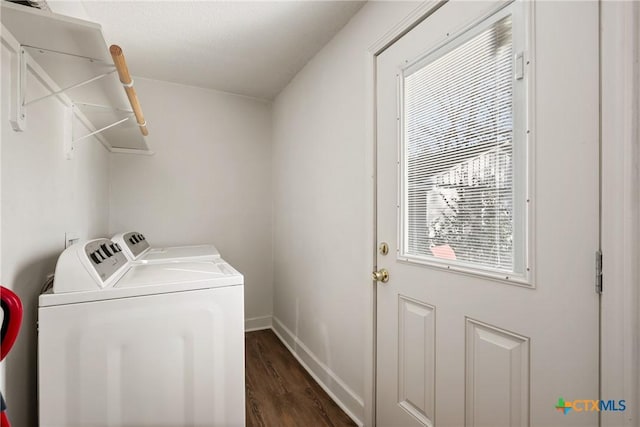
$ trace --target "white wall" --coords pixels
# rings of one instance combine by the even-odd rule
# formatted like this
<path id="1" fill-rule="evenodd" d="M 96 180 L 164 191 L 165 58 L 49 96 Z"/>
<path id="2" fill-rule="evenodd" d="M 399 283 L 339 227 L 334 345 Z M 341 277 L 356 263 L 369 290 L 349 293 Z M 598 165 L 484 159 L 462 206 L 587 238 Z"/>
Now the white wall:
<path id="1" fill-rule="evenodd" d="M 148 142 L 156 154 L 152 156 L 114 154 L 111 161 L 110 232 L 114 234 L 126 230 L 137 230 L 146 235 L 152 245 L 169 245 L 215 243 L 224 258 L 245 275 L 245 318 L 270 316 L 272 312 L 272 204 L 271 105 L 266 101 L 165 82 L 136 78 L 135 83 L 149 129 Z"/>
<path id="2" fill-rule="evenodd" d="M 373 251 L 365 245 L 373 231 L 366 226 L 373 212 L 366 195 L 371 186 L 366 158 L 367 141 L 367 50 L 390 29 L 417 7 L 416 3 L 394 2 L 369 2 L 303 69 L 275 100 L 273 116 L 274 208 L 274 327 L 351 414 L 364 421 L 365 352 L 370 352 L 365 340 L 369 305 L 367 287 L 372 285 L 367 267 Z"/>
<path id="3" fill-rule="evenodd" d="M 7 119 L 11 85 L 15 84 L 10 73 L 10 50 L 3 42 L 1 64 L 1 176 L 1 239 L 2 251 L 0 283 L 16 292 L 21 298 L 25 311 L 21 331 L 14 347 L 3 363 L 3 392 L 9 407 L 9 416 L 13 426 L 37 426 L 37 389 L 36 366 L 37 342 L 36 331 L 37 297 L 48 273 L 54 273 L 56 259 L 64 248 L 65 231 L 77 232 L 80 238 L 91 238 L 105 235 L 108 230 L 108 185 L 109 173 L 108 152 L 99 142 L 90 138 L 78 145 L 73 160 L 66 160 L 63 151 L 63 104 L 54 97 L 27 107 L 27 131 L 19 133 L 12 130 Z M 28 99 L 33 99 L 48 92 L 30 75 Z"/>

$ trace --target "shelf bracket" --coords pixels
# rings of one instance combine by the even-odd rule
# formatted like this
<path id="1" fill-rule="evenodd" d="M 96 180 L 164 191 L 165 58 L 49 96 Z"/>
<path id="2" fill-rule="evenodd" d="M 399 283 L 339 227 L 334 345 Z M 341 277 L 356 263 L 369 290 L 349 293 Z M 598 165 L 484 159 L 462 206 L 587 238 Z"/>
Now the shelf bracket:
<path id="1" fill-rule="evenodd" d="M 65 156 L 68 160 L 72 158 L 74 148 L 76 143 L 89 137 L 93 136 L 127 121 L 133 118 L 134 111 L 126 110 L 104 106 L 91 104 L 77 104 L 107 109 L 109 110 L 129 113 L 131 116 L 118 120 L 97 130 L 94 130 L 89 133 L 76 138 L 74 138 L 73 125 L 77 105 L 73 103 L 72 107 L 67 108 L 65 112 L 64 142 Z"/>
<path id="2" fill-rule="evenodd" d="M 14 71 L 18 77 L 15 94 L 15 99 L 11 101 L 14 103 L 16 112 L 10 119 L 12 127 L 15 131 L 24 131 L 26 128 L 26 107 L 51 97 L 57 96 L 75 88 L 81 87 L 110 75 L 116 72 L 115 65 L 110 65 L 113 69 L 93 77 L 66 87 L 61 89 L 55 90 L 48 94 L 38 98 L 28 101 L 26 100 L 27 86 L 27 68 L 28 54 L 25 49 L 28 48 L 36 49 L 56 54 L 70 56 L 88 60 L 88 61 L 105 63 L 100 60 L 77 55 L 40 48 L 33 46 L 21 45 L 17 54 L 18 58 L 14 66 Z"/>
<path id="3" fill-rule="evenodd" d="M 81 82 L 71 85 L 59 90 L 53 92 L 49 94 L 24 103 L 24 107 L 25 107 L 48 98 L 61 94 L 69 90 L 80 87 L 93 82 L 116 72 L 115 68 L 108 72 L 99 75 Z"/>
<path id="4" fill-rule="evenodd" d="M 12 72 L 16 79 L 17 85 L 12 85 L 11 96 L 11 108 L 9 120 L 13 130 L 19 132 L 26 130 L 26 115 L 24 103 L 24 97 L 26 92 L 25 88 L 27 75 L 26 64 L 26 54 L 23 47 L 19 46 L 12 57 L 11 62 Z"/>
<path id="5" fill-rule="evenodd" d="M 70 160 L 73 156 L 73 152 L 74 148 L 73 143 L 73 132 L 74 110 L 74 106 L 64 108 L 64 116 L 63 131 L 65 159 Z"/>
<path id="6" fill-rule="evenodd" d="M 75 143 L 89 137 L 104 131 L 108 129 L 118 125 L 130 119 L 132 117 L 127 117 L 113 123 L 91 132 L 78 138 L 74 139 L 73 139 L 72 143 Z"/>

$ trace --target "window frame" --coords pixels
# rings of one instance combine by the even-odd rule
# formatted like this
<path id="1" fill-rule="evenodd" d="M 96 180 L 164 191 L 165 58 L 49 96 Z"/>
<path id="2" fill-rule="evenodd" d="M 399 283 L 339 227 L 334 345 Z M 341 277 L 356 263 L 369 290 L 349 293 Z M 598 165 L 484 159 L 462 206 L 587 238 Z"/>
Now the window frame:
<path id="1" fill-rule="evenodd" d="M 533 69 L 530 65 L 533 58 L 531 44 L 532 38 L 530 21 L 532 14 L 525 2 L 511 1 L 500 6 L 462 28 L 448 33 L 437 43 L 423 54 L 399 67 L 397 75 L 398 127 L 397 131 L 398 147 L 397 175 L 399 184 L 397 209 L 398 249 L 396 256 L 397 261 L 475 276 L 527 287 L 535 287 L 532 250 L 533 240 L 533 204 L 531 195 L 533 187 L 533 156 L 531 152 L 531 126 L 534 101 L 532 94 Z M 407 184 L 408 177 L 406 159 L 405 111 L 404 82 L 407 77 L 462 45 L 508 15 L 512 17 L 512 40 L 513 62 L 517 56 L 522 54 L 523 79 L 514 80 L 513 91 L 513 135 L 512 150 L 513 192 L 513 271 L 508 273 L 502 270 L 458 260 L 448 260 L 426 255 L 409 254 L 407 248 L 408 215 Z M 514 62 L 514 72 L 517 66 Z"/>

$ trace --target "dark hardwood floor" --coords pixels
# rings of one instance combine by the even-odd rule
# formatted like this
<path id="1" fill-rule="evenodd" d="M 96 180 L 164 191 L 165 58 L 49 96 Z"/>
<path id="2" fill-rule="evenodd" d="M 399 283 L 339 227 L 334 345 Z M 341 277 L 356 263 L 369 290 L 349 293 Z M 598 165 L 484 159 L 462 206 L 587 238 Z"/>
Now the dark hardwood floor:
<path id="1" fill-rule="evenodd" d="M 246 369 L 246 427 L 266 427 L 307 426 L 312 427 L 331 426 L 335 427 L 356 425 L 333 401 L 312 378 L 284 346 L 270 329 L 245 333 Z"/>

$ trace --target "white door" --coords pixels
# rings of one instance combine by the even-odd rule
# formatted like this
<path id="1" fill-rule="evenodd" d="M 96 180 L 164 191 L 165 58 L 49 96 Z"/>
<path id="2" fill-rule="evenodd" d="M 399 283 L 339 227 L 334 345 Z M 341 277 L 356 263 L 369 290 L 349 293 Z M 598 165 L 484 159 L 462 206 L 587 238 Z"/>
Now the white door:
<path id="1" fill-rule="evenodd" d="M 377 368 L 376 409 L 378 426 L 585 426 L 598 424 L 598 413 L 592 404 L 598 397 L 599 299 L 594 287 L 595 255 L 599 242 L 598 2 L 462 2 L 452 1 L 443 5 L 377 57 L 377 241 L 388 243 L 389 253 L 377 255 L 377 269 L 389 272 L 389 281 L 377 283 Z"/>

